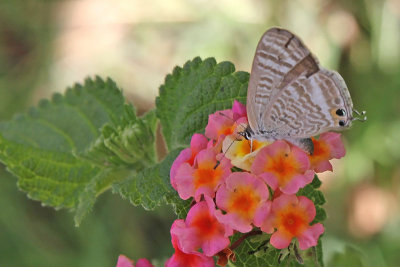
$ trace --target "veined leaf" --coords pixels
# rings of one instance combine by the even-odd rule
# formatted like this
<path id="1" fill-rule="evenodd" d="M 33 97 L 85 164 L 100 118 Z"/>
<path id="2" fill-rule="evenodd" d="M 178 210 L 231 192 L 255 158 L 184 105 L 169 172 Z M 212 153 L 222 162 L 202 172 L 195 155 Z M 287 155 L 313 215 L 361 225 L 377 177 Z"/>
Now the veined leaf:
<path id="1" fill-rule="evenodd" d="M 13 142 L 0 137 L 0 160 L 6 164 L 9 171 L 18 177 L 18 185 L 21 190 L 26 191 L 30 198 L 41 201 L 44 205 L 48 205 L 57 208 L 72 208 L 76 205 L 78 197 L 89 181 L 91 177 L 98 175 L 100 169 L 94 167 L 73 157 L 72 154 L 64 152 L 57 152 L 35 148 Z"/>
<path id="2" fill-rule="evenodd" d="M 76 84 L 73 88 L 68 88 L 64 95 L 57 93 L 53 95 L 52 100 L 42 100 L 37 108 L 31 108 L 27 114 L 17 115 L 13 120 L 0 123 L 0 132 L 6 140 L 8 140 L 31 147 L 52 151 L 69 153 L 73 150 L 82 151 L 93 141 L 98 137 L 100 128 L 106 123 L 111 122 L 118 124 L 123 113 L 123 109 L 124 99 L 121 92 L 117 87 L 113 81 L 109 80 L 105 82 L 99 78 L 95 80 L 87 79 L 83 85 Z"/>
<path id="3" fill-rule="evenodd" d="M 178 217 L 184 217 L 190 205 L 190 201 L 185 201 L 179 198 L 178 194 L 171 186 L 169 178 L 170 168 L 177 155 L 178 155 L 181 149 L 178 149 L 173 151 L 160 163 L 145 169 L 138 173 L 133 173 L 129 178 L 118 184 L 113 184 L 113 191 L 119 193 L 123 198 L 127 198 L 135 206 L 141 205 L 146 209 L 151 210 L 163 204 L 169 204 L 173 206 Z"/>
<path id="4" fill-rule="evenodd" d="M 25 114 L 15 116 L 13 120 L 0 123 L 0 160 L 6 165 L 8 170 L 18 177 L 18 185 L 21 190 L 26 191 L 30 198 L 41 201 L 45 205 L 61 208 L 75 208 L 82 193 L 92 192 L 95 196 L 109 186 L 112 180 L 103 178 L 112 171 L 103 166 L 94 166 L 88 162 L 74 156 L 73 151 L 79 154 L 86 150 L 88 146 L 100 136 L 100 129 L 106 124 L 112 125 L 116 128 L 120 125 L 125 123 L 124 97 L 113 81 L 109 80 L 104 81 L 97 77 L 95 80 L 87 79 L 83 85 L 76 84 L 73 88 L 69 88 L 64 95 L 55 94 L 51 100 L 41 100 L 37 108 L 32 108 Z M 100 181 L 91 183 L 92 179 Z M 91 187 L 85 190 L 89 183 Z M 120 177 L 113 176 L 114 180 Z"/>
<path id="5" fill-rule="evenodd" d="M 125 165 L 139 171 L 145 167 L 153 165 L 156 160 L 155 144 L 156 118 L 154 109 L 140 118 L 137 118 L 134 109 L 132 105 L 125 105 L 125 110 L 121 122 L 118 124 L 110 123 L 105 125 L 102 130 L 101 136 L 87 149 L 79 155 L 100 166 L 109 166 L 116 167 Z"/>
<path id="6" fill-rule="evenodd" d="M 273 247 L 269 242 L 270 234 L 264 234 L 246 238 L 234 251 L 236 255 L 236 261 L 230 263 L 230 266 L 250 267 L 281 266 L 286 266 L 299 267 L 303 266 L 318 267 L 323 267 L 322 256 L 322 245 L 320 239 L 316 247 L 312 247 L 304 251 L 297 249 L 297 253 L 305 264 L 301 264 L 297 258 L 295 250 L 292 243 L 289 248 L 280 250 Z M 233 243 L 244 235 L 237 232 L 232 239 L 232 243 Z M 298 249 L 298 244 L 296 244 L 296 245 Z"/>

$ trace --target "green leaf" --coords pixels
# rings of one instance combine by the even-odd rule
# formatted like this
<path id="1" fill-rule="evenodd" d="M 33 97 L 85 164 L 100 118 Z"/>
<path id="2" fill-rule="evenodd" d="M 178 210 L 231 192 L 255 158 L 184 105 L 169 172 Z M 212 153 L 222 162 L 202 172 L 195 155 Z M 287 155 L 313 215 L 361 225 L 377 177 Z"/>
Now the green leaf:
<path id="1" fill-rule="evenodd" d="M 167 75 L 165 82 L 159 89 L 159 96 L 156 100 L 157 112 L 157 116 L 161 122 L 163 134 L 169 150 L 188 145 L 191 137 L 195 133 L 203 133 L 208 120 L 208 115 L 213 113 L 218 110 L 231 108 L 234 100 L 245 102 L 246 98 L 249 74 L 245 72 L 236 72 L 233 64 L 229 62 L 222 62 L 217 64 L 214 58 L 209 58 L 202 60 L 198 57 L 188 62 L 182 67 L 175 67 L 172 74 Z"/>
<path id="2" fill-rule="evenodd" d="M 79 201 L 76 209 L 74 218 L 75 226 L 79 226 L 83 219 L 92 209 L 95 203 L 98 196 L 103 192 L 109 188 L 111 184 L 127 177 L 132 170 L 121 168 L 116 169 L 110 168 L 101 171 L 89 181 L 84 190 L 80 193 L 79 197 Z"/>
<path id="3" fill-rule="evenodd" d="M 125 165 L 131 167 L 137 171 L 142 170 L 144 167 L 153 165 L 156 161 L 155 142 L 155 134 L 157 122 L 154 109 L 140 118 L 137 118 L 134 109 L 132 105 L 125 105 L 124 116 L 119 124 L 111 123 L 105 125 L 102 130 L 101 136 L 86 150 L 80 156 L 100 166 L 112 166 L 116 167 Z"/>
<path id="4" fill-rule="evenodd" d="M 105 123 L 112 122 L 119 123 L 123 110 L 124 99 L 121 92 L 112 80 L 102 81 L 99 77 L 95 80 L 87 79 L 83 85 L 76 84 L 73 88 L 68 88 L 63 97 L 61 94 L 54 94 L 51 101 L 47 100 L 41 100 L 37 108 L 31 108 L 27 114 L 17 115 L 13 120 L 0 123 L 0 132 L 6 140 L 12 141 L 32 147 L 52 151 L 71 153 L 71 150 L 83 151 L 90 143 L 96 139 L 99 134 L 99 130 Z"/>
<path id="5" fill-rule="evenodd" d="M 135 206 L 142 205 L 146 210 L 151 210 L 163 204 L 169 204 L 173 206 L 178 217 L 184 217 L 190 205 L 191 200 L 185 201 L 180 199 L 176 191 L 171 187 L 169 175 L 171 165 L 179 153 L 181 149 L 178 149 L 173 151 L 160 163 L 145 169 L 139 173 L 133 172 L 129 178 L 120 183 L 113 184 L 113 191 L 119 193 L 123 198 L 127 198 Z"/>
<path id="6" fill-rule="evenodd" d="M 310 224 L 312 225 L 318 222 L 321 222 L 325 220 L 327 216 L 325 211 L 322 207 L 318 206 L 316 206 L 316 215 L 314 219 Z"/>
<path id="7" fill-rule="evenodd" d="M 94 143 L 82 153 L 77 155 L 89 161 L 103 169 L 101 173 L 92 179 L 81 194 L 79 198 L 79 202 L 74 219 L 77 227 L 86 215 L 91 211 L 98 195 L 107 189 L 114 183 L 124 179 L 144 169 L 145 167 L 154 165 L 156 160 L 155 135 L 157 119 L 154 110 L 150 111 L 140 118 L 136 117 L 135 111 L 133 105 L 125 105 L 124 113 L 120 120 L 119 124 L 112 122 L 106 124 L 103 128 L 101 134 Z"/>
<path id="8" fill-rule="evenodd" d="M 85 150 L 87 146 L 97 138 L 100 133 L 99 129 L 106 123 L 117 125 L 122 123 L 124 111 L 124 97 L 113 81 L 109 80 L 104 81 L 97 77 L 95 80 L 87 79 L 83 85 L 76 84 L 73 88 L 69 88 L 64 95 L 56 94 L 50 100 L 42 100 L 37 108 L 32 108 L 25 114 L 15 116 L 11 121 L 0 122 L 0 160 L 6 165 L 8 170 L 18 177 L 18 185 L 21 190 L 26 191 L 30 198 L 41 201 L 45 205 L 61 208 L 75 208 L 81 194 L 92 179 L 103 176 L 104 168 L 100 168 L 74 157 L 72 151 L 79 153 Z"/>
<path id="9" fill-rule="evenodd" d="M 270 266 L 277 266 L 280 250 L 274 248 L 268 243 L 270 235 L 262 234 L 264 235 L 259 235 L 245 239 L 234 251 L 236 255 L 236 262 L 232 262 L 233 266 L 242 266 L 244 267 L 249 266 L 253 267 Z M 232 244 L 240 238 L 243 234 L 238 233 L 233 236 L 232 240 Z"/>
<path id="10" fill-rule="evenodd" d="M 325 212 L 320 206 L 324 204 L 326 201 L 324 196 L 322 192 L 316 189 L 320 187 L 321 182 L 317 176 L 316 174 L 312 182 L 301 189 L 299 191 L 297 194 L 299 196 L 305 196 L 314 202 L 317 212 L 317 214 L 316 219 L 317 219 L 318 216 L 318 220 L 313 221 L 315 222 L 319 222 L 326 218 L 326 216 Z"/>
<path id="11" fill-rule="evenodd" d="M 73 208 L 77 203 L 78 198 L 80 194 L 92 177 L 94 177 L 99 174 L 100 170 L 84 162 L 78 160 L 69 153 L 49 151 L 20 144 L 5 139 L 0 136 L 0 160 L 7 165 L 7 169 L 16 176 L 18 177 L 18 187 L 22 190 L 27 192 L 28 196 L 32 199 L 41 201 L 44 205 L 48 205 L 57 208 Z"/>
<path id="12" fill-rule="evenodd" d="M 303 251 L 298 249 L 298 254 L 304 262 L 304 265 L 300 263 L 296 256 L 292 243 L 289 248 L 280 250 L 275 248 L 269 243 L 270 236 L 269 233 L 246 238 L 234 251 L 236 255 L 236 262 L 231 262 L 229 266 L 248 266 L 253 267 L 276 266 L 294 266 L 298 267 L 303 266 L 308 266 L 323 267 L 322 258 L 322 250 L 321 239 L 315 248 L 313 247 Z M 236 233 L 232 239 L 232 244 L 244 234 Z"/>

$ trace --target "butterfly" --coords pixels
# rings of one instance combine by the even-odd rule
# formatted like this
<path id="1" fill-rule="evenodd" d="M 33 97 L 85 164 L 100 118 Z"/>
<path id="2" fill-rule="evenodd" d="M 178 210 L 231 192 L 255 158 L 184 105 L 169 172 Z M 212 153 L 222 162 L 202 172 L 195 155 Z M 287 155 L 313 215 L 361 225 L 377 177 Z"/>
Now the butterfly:
<path id="1" fill-rule="evenodd" d="M 287 30 L 275 27 L 266 31 L 261 38 L 256 49 L 249 81 L 246 106 L 249 124 L 244 131 L 240 133 L 247 140 L 273 141 L 280 139 L 284 139 L 293 144 L 312 154 L 314 149 L 312 141 L 310 137 L 315 136 L 327 131 L 337 131 L 349 128 L 354 120 L 366 121 L 366 117 L 353 117 L 353 112 L 359 116 L 365 115 L 365 110 L 361 113 L 354 109 L 351 97 L 344 80 L 337 72 L 323 68 L 315 57 L 297 36 Z"/>

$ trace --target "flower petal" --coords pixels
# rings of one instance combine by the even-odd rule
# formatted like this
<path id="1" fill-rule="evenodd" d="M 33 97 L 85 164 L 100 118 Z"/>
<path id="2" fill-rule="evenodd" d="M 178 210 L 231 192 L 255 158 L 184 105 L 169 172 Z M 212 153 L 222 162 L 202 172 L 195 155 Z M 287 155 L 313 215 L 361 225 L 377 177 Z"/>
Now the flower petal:
<path id="1" fill-rule="evenodd" d="M 176 189 L 180 197 L 181 198 L 185 200 L 195 195 L 195 189 L 193 181 L 193 177 L 196 170 L 187 163 L 183 163 L 180 167 L 175 177 Z"/>
<path id="2" fill-rule="evenodd" d="M 187 161 L 192 157 L 192 152 L 190 148 L 185 148 L 187 149 L 182 150 L 178 156 L 174 161 L 171 167 L 170 174 L 170 180 L 171 184 L 176 191 L 176 179 L 175 181 L 176 174 L 180 166 Z"/>
<path id="3" fill-rule="evenodd" d="M 222 110 L 209 115 L 208 123 L 205 129 L 205 136 L 209 138 L 210 139 L 218 140 L 219 136 L 224 135 L 226 136 L 229 135 L 233 132 L 233 126 L 234 122 L 233 118 L 233 114 L 232 110 Z"/>
<path id="4" fill-rule="evenodd" d="M 292 237 L 288 237 L 290 236 L 284 234 L 280 231 L 279 230 L 272 234 L 270 241 L 271 245 L 278 249 L 283 249 L 288 247 L 292 239 Z"/>
<path id="5" fill-rule="evenodd" d="M 154 267 L 149 260 L 145 259 L 146 258 L 140 258 L 142 259 L 138 259 L 135 265 L 135 267 Z"/>
<path id="6" fill-rule="evenodd" d="M 208 141 L 208 140 L 205 136 L 201 134 L 196 133 L 192 136 L 191 140 L 190 147 L 192 151 L 196 154 L 207 147 Z"/>
<path id="7" fill-rule="evenodd" d="M 312 182 L 314 176 L 314 172 L 310 170 L 307 170 L 304 175 L 298 174 L 293 176 L 291 180 L 290 180 L 284 185 L 280 187 L 280 189 L 283 193 L 288 194 L 296 194 L 300 188 L 302 188 L 306 185 Z"/>
<path id="8" fill-rule="evenodd" d="M 116 267 L 134 267 L 133 262 L 134 261 L 130 259 L 124 255 L 119 255 Z"/>
<path id="9" fill-rule="evenodd" d="M 298 235 L 299 247 L 302 250 L 308 249 L 309 247 L 316 246 L 318 242 L 318 239 L 323 232 L 324 232 L 324 228 L 322 224 L 318 223 L 311 226 L 299 236 Z"/>
<path id="10" fill-rule="evenodd" d="M 304 196 L 298 196 L 298 206 L 304 210 L 304 212 L 306 212 L 308 218 L 308 222 L 312 222 L 314 219 L 316 215 L 316 211 L 314 203 L 311 200 Z"/>
<path id="11" fill-rule="evenodd" d="M 238 101 L 236 100 L 235 99 L 233 105 L 232 109 L 233 113 L 233 118 L 235 121 L 242 117 L 247 117 L 247 115 L 246 106 Z"/>

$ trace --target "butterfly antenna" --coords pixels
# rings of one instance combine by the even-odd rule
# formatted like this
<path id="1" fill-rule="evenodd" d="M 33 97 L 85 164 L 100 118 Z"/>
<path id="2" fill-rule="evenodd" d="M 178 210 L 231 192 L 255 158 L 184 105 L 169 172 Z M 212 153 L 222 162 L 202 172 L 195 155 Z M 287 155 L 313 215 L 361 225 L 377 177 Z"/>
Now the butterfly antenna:
<path id="1" fill-rule="evenodd" d="M 238 139 L 234 139 L 223 154 L 223 156 L 224 158 L 226 154 L 231 147 L 235 141 L 241 141 Z M 219 166 L 221 161 L 218 161 L 216 165 L 214 166 L 214 170 Z"/>
<path id="2" fill-rule="evenodd" d="M 359 112 L 358 110 L 354 109 L 353 108 L 353 112 L 359 116 L 360 117 L 355 117 L 351 119 L 354 121 L 359 120 L 357 121 L 365 122 L 367 120 L 367 116 L 365 116 L 366 112 L 366 111 Z M 361 117 L 362 116 L 364 117 Z"/>

